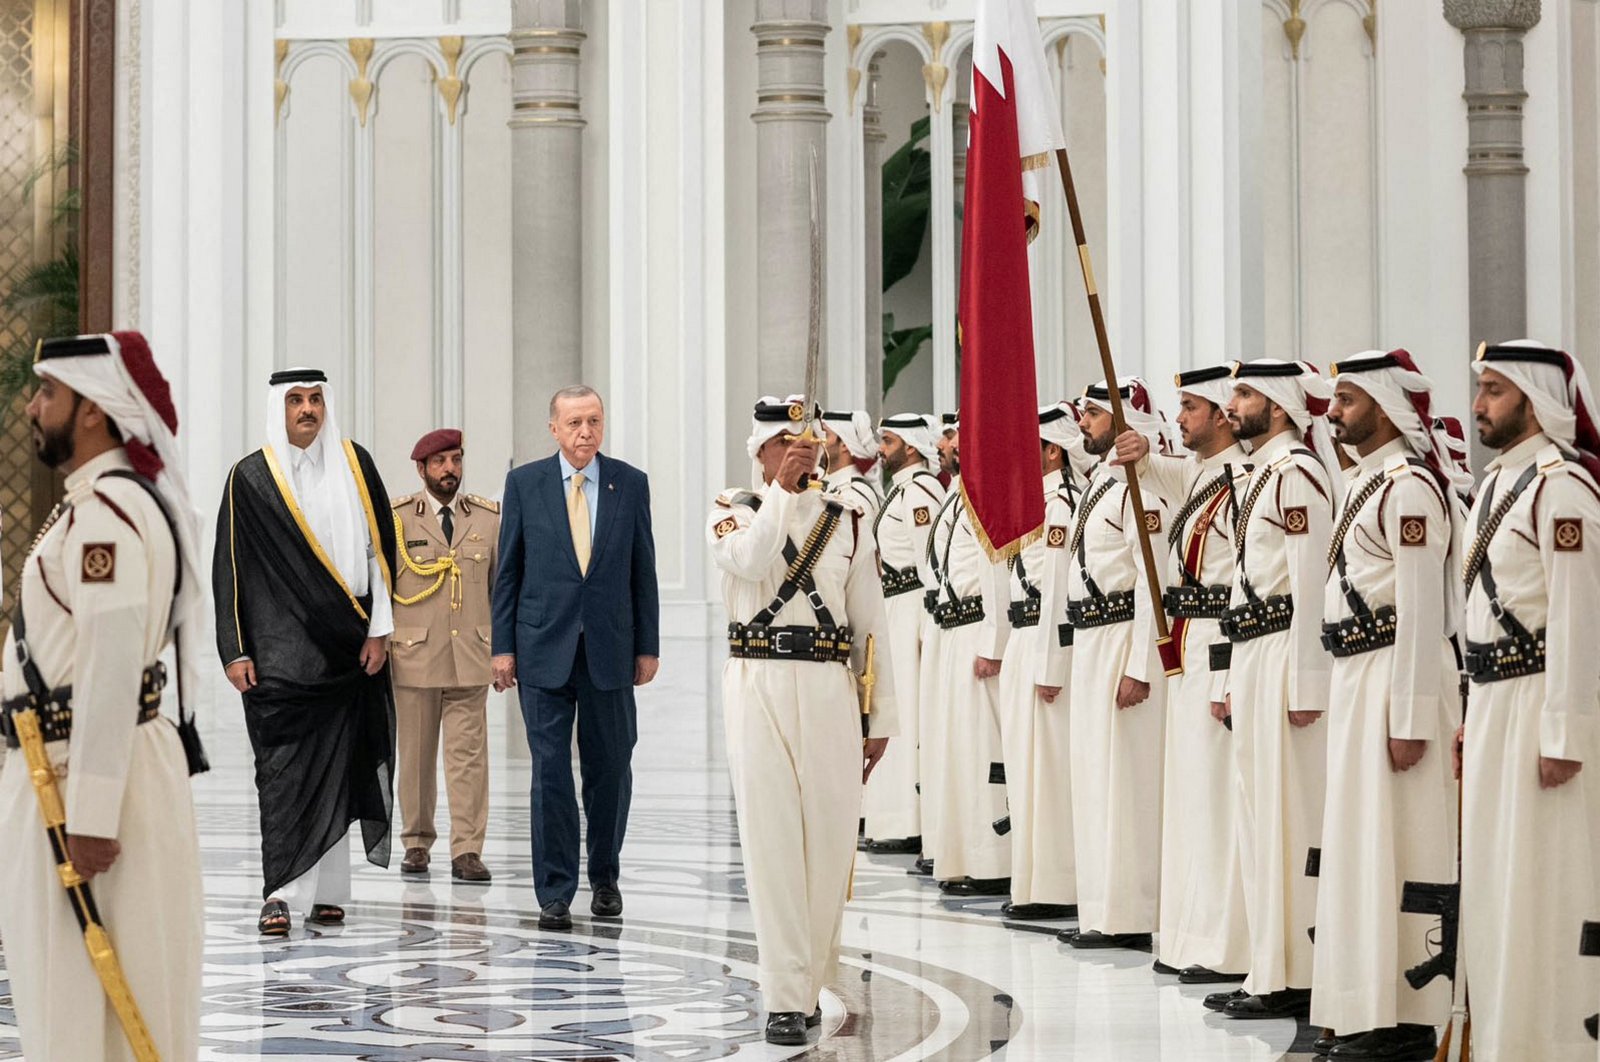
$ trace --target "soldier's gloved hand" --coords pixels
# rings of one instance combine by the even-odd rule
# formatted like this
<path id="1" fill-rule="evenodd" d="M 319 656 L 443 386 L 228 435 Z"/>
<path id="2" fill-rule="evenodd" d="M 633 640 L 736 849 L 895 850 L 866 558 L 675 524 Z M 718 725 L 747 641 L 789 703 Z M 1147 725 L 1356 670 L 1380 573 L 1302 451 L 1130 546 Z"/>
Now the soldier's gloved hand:
<path id="1" fill-rule="evenodd" d="M 1146 437 L 1130 429 L 1126 429 L 1115 439 L 1115 453 L 1111 463 L 1116 466 L 1135 465 L 1149 453 L 1150 445 Z"/>
<path id="2" fill-rule="evenodd" d="M 1134 707 L 1144 702 L 1150 696 L 1151 688 L 1149 683 L 1133 679 L 1124 675 L 1119 682 L 1116 700 L 1116 707 L 1120 710 Z"/>
<path id="3" fill-rule="evenodd" d="M 819 447 L 817 442 L 796 438 L 788 447 L 781 462 L 776 475 L 776 481 L 781 488 L 791 493 L 797 493 L 802 490 L 801 483 L 802 478 L 813 473 L 817 466 Z"/>
<path id="4" fill-rule="evenodd" d="M 249 658 L 245 658 L 226 665 L 226 674 L 229 681 L 238 692 L 246 692 L 255 687 L 257 683 L 257 679 L 253 661 Z"/>
<path id="5" fill-rule="evenodd" d="M 493 656 L 491 662 L 493 674 L 495 692 L 503 692 L 517 685 L 515 661 L 515 654 L 498 654 Z"/>
<path id="6" fill-rule="evenodd" d="M 884 737 L 881 738 L 866 738 L 863 743 L 863 784 L 865 784 L 870 775 L 885 753 L 889 739 Z"/>
<path id="7" fill-rule="evenodd" d="M 109 870 L 120 854 L 120 843 L 113 839 L 68 834 L 67 839 L 68 856 L 76 869 L 87 879 L 91 879 L 98 874 Z"/>

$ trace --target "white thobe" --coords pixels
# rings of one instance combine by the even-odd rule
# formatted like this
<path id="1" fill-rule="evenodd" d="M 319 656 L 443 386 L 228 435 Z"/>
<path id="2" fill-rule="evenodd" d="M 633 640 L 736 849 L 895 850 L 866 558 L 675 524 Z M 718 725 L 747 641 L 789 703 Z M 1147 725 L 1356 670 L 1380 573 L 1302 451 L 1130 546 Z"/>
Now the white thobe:
<path id="1" fill-rule="evenodd" d="M 1480 510 L 1497 504 L 1531 462 L 1543 470 L 1507 514 L 1487 552 L 1503 609 L 1532 632 L 1546 632 L 1546 670 L 1539 674 L 1470 686 L 1463 775 L 1462 945 L 1471 996 L 1474 1056 L 1480 1062 L 1532 1059 L 1554 1062 L 1594 1058 L 1595 1048 L 1581 1025 L 1600 995 L 1600 963 L 1577 953 L 1578 926 L 1596 910 L 1600 785 L 1595 758 L 1600 666 L 1593 639 L 1595 601 L 1600 601 L 1600 492 L 1586 471 L 1567 461 L 1549 439 L 1539 434 L 1493 460 L 1467 526 L 1468 541 L 1477 532 Z M 1465 635 L 1469 643 L 1492 643 L 1505 637 L 1480 578 L 1467 599 Z M 1553 789 L 1540 788 L 1539 758 L 1581 761 L 1585 766 L 1570 782 Z"/>
<path id="2" fill-rule="evenodd" d="M 163 1059 L 194 1059 L 198 1050 L 204 905 L 200 861 L 186 760 L 175 727 L 165 717 L 138 725 L 140 678 L 167 646 L 177 552 L 160 506 L 140 485 L 102 473 L 131 467 L 118 448 L 90 461 L 67 478 L 65 500 L 73 507 L 36 544 L 22 567 L 21 594 L 31 652 L 48 687 L 73 686 L 73 730 L 70 740 L 46 745 L 65 799 L 68 833 L 117 840 L 122 849 L 111 869 L 92 878 L 90 887 L 138 1007 Z M 0 775 L 0 852 L 0 924 L 24 1056 L 33 1059 L 120 1062 L 135 1056 L 90 964 L 78 924 L 59 878 L 28 771 L 16 751 L 13 768 Z M 4 647 L 3 689 L 8 700 L 28 692 L 10 635 Z"/>
<path id="3" fill-rule="evenodd" d="M 894 670 L 901 729 L 905 740 L 892 742 L 867 784 L 862 804 L 866 837 L 876 839 L 901 839 L 917 837 L 923 832 L 918 788 L 919 675 L 927 614 L 923 602 L 923 587 L 919 579 L 916 589 L 884 598 L 889 641 L 878 649 L 877 666 Z M 935 515 L 944 499 L 944 488 L 924 464 L 907 465 L 894 475 L 891 489 L 874 524 L 881 569 L 919 570 Z"/>
<path id="4" fill-rule="evenodd" d="M 1350 520 L 1343 542 L 1347 583 L 1370 609 L 1396 608 L 1395 645 L 1333 660 L 1329 701 L 1327 794 L 1318 889 L 1311 1021 L 1345 1035 L 1407 1023 L 1440 1026 L 1450 1008 L 1450 982 L 1441 976 L 1420 992 L 1404 981 L 1405 971 L 1430 957 L 1429 935 L 1439 927 L 1438 918 L 1399 912 L 1404 881 L 1448 884 L 1455 879 L 1455 789 L 1448 747 L 1460 718 L 1456 664 L 1448 638 L 1455 624 L 1448 580 L 1453 528 L 1451 495 L 1427 472 L 1408 463 L 1409 449 L 1402 438 L 1362 458 L 1345 492 L 1346 506 L 1375 480 L 1385 481 Z M 1403 773 L 1392 770 L 1388 745 L 1390 738 L 1428 741 L 1421 762 Z M 1325 585 L 1324 615 L 1331 623 L 1356 614 L 1336 570 Z"/>
<path id="5" fill-rule="evenodd" d="M 882 507 L 884 499 L 873 479 L 858 472 L 854 464 L 826 473 L 823 482 L 825 491 L 832 493 L 847 492 L 862 503 L 862 515 L 869 523 L 875 521 Z M 871 472 L 875 478 L 878 474 L 876 465 Z"/>
<path id="6" fill-rule="evenodd" d="M 1104 463 L 1094 473 L 1081 497 L 1072 539 L 1067 543 L 1068 595 L 1073 602 L 1090 598 L 1086 574 L 1103 594 L 1132 591 L 1134 604 L 1133 620 L 1075 630 L 1071 676 L 1070 742 L 1074 758 L 1071 795 L 1080 928 L 1108 934 L 1152 933 L 1157 929 L 1160 875 L 1162 769 L 1166 680 L 1155 642 L 1155 626 L 1138 532 L 1126 484 L 1116 480 Z M 1149 684 L 1149 697 L 1135 706 L 1118 710 L 1116 693 L 1123 676 Z M 1155 534 L 1164 529 L 1164 505 L 1149 497 L 1145 512 Z M 1065 622 L 1065 613 L 1048 622 Z"/>
<path id="7" fill-rule="evenodd" d="M 919 739 L 918 764 L 924 857 L 931 858 L 937 846 L 940 829 L 939 817 L 942 802 L 939 796 L 945 785 L 945 750 L 949 705 L 942 686 L 942 661 L 953 633 L 937 626 L 926 608 L 922 631 L 922 651 L 918 672 Z M 919 578 L 932 591 L 942 586 L 943 578 L 939 545 L 945 541 L 961 510 L 960 479 L 953 480 L 935 517 L 919 562 Z"/>
<path id="8" fill-rule="evenodd" d="M 1331 527 L 1331 489 L 1327 472 L 1313 455 L 1290 452 L 1303 445 L 1293 431 L 1276 435 L 1253 454 L 1255 467 L 1239 498 L 1245 547 L 1242 563 L 1237 556 L 1231 603 L 1236 608 L 1247 601 L 1242 582 L 1246 577 L 1260 599 L 1287 594 L 1294 600 L 1291 628 L 1233 645 L 1227 692 L 1232 708 L 1234 749 L 1242 788 L 1239 810 L 1239 843 L 1251 952 L 1246 991 L 1257 994 L 1311 986 L 1313 948 L 1308 932 L 1315 918 L 1316 881 L 1305 873 L 1310 850 L 1320 844 L 1326 767 L 1327 724 L 1320 718 L 1304 728 L 1290 725 L 1288 712 L 1327 712 L 1330 659 L 1321 644 L 1322 602 Z M 1250 514 L 1242 512 L 1251 491 L 1266 480 Z"/>
<path id="9" fill-rule="evenodd" d="M 1173 623 L 1184 672 L 1169 679 L 1164 788 L 1159 956 L 1162 962 L 1180 969 L 1194 965 L 1221 972 L 1244 973 L 1249 963 L 1249 935 L 1245 915 L 1236 821 L 1239 791 L 1231 732 L 1212 716 L 1212 703 L 1224 701 L 1226 669 L 1211 670 L 1211 646 L 1225 642 L 1216 619 L 1193 618 Z M 1186 558 L 1193 556 L 1198 562 L 1192 574 L 1206 587 L 1231 586 L 1233 579 L 1232 524 L 1237 501 L 1249 471 L 1250 458 L 1238 444 L 1207 458 L 1153 454 L 1138 467 L 1141 484 L 1166 501 L 1174 520 L 1185 507 L 1193 509 L 1178 528 L 1171 527 L 1153 544 L 1168 555 L 1172 586 L 1178 584 Z M 1187 503 L 1231 472 L 1233 491 L 1224 488 L 1196 507 Z"/>
<path id="10" fill-rule="evenodd" d="M 942 880 L 1007 878 L 1010 873 L 1010 844 L 992 827 L 1005 813 L 1004 783 L 991 782 L 993 766 L 1002 762 L 996 699 L 998 678 L 976 678 L 976 659 L 1002 660 L 1008 631 L 1002 598 L 998 603 L 993 593 L 1005 568 L 990 561 L 973 529 L 967 505 L 959 501 L 951 508 L 956 517 L 937 529 L 934 544 L 942 570 L 941 601 L 984 598 L 983 620 L 943 631 L 943 645 L 938 657 L 934 692 L 941 718 L 942 767 L 932 795 L 924 788 L 925 803 L 932 802 L 939 831 L 932 856 L 935 876 Z"/>
<path id="11" fill-rule="evenodd" d="M 723 670 L 725 730 L 747 884 L 756 933 L 761 986 L 767 1011 L 812 1013 L 822 989 L 837 973 L 839 935 L 853 861 L 862 790 L 862 719 L 855 675 L 843 664 L 731 658 Z M 721 570 L 724 602 L 730 620 L 748 624 L 774 597 L 788 567 L 781 553 L 786 540 L 801 548 L 830 500 L 847 507 L 811 575 L 834 623 L 854 631 L 852 665 L 860 671 L 868 636 L 885 645 L 887 640 L 871 530 L 854 498 L 770 487 L 756 492 L 764 499 L 759 509 L 741 503 L 738 491 L 723 494 L 708 518 L 706 534 L 716 566 Z M 873 737 L 890 737 L 899 732 L 893 670 L 880 670 L 867 732 Z M 818 622 L 805 593 L 797 594 L 776 614 L 773 626 L 815 626 Z"/>
<path id="12" fill-rule="evenodd" d="M 1037 687 L 1046 684 L 1041 672 L 1053 646 L 1059 650 L 1059 623 L 1055 614 L 1066 606 L 1055 585 L 1065 574 L 1066 541 L 1071 532 L 1075 488 L 1069 490 L 1060 470 L 1043 477 L 1046 501 L 1044 532 L 1021 556 L 1028 583 L 1039 593 L 1040 623 L 1013 631 L 1007 644 L 1000 677 L 999 706 L 1011 843 L 1011 900 L 1014 905 L 1077 903 L 1071 816 L 1071 768 L 1068 702 L 1064 691 L 1050 704 L 1038 696 Z M 1012 602 L 1022 602 L 1028 594 L 1015 567 L 1008 583 Z"/>

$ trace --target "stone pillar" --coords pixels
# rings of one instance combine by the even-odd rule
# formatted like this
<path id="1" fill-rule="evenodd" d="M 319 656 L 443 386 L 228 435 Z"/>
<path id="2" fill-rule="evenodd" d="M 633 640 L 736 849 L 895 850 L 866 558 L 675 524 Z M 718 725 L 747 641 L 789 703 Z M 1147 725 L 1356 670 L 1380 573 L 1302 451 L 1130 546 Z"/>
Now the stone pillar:
<path id="1" fill-rule="evenodd" d="M 964 204 L 970 122 L 970 103 L 964 98 L 959 98 L 952 104 L 954 201 L 958 210 L 963 209 Z M 955 228 L 955 263 L 956 275 L 959 282 L 963 226 L 958 224 Z M 957 85 L 970 85 L 970 72 L 968 77 Z"/>
<path id="2" fill-rule="evenodd" d="M 883 254 L 882 229 L 883 145 L 888 137 L 882 126 L 882 113 L 878 101 L 880 82 L 879 54 L 873 56 L 868 66 L 866 91 L 863 107 L 863 122 L 865 261 L 865 352 L 866 409 L 876 418 L 881 414 L 883 394 Z"/>
<path id="3" fill-rule="evenodd" d="M 828 0 L 755 0 L 755 18 L 752 28 L 757 50 L 757 107 L 752 117 L 757 126 L 757 382 L 760 393 L 780 396 L 800 390 L 803 385 L 810 301 L 810 210 L 809 157 L 814 149 L 817 158 L 819 210 L 826 211 L 826 126 L 831 116 L 825 106 L 824 63 L 828 30 Z"/>
<path id="4" fill-rule="evenodd" d="M 513 0 L 512 61 L 512 250 L 514 459 L 520 463 L 554 451 L 546 426 L 549 397 L 556 389 L 582 381 L 582 218 L 582 117 L 579 79 L 584 0 Z"/>

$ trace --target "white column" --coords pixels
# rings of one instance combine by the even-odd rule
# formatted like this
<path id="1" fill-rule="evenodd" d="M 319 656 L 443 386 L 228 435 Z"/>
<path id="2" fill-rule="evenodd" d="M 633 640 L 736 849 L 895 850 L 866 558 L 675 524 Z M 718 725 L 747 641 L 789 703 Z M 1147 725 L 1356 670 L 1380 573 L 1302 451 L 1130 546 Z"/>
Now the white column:
<path id="1" fill-rule="evenodd" d="M 436 241 L 435 284 L 435 319 L 438 332 L 434 366 L 433 422 L 445 426 L 463 426 L 466 416 L 464 389 L 466 352 L 464 314 L 465 293 L 463 231 L 463 144 L 461 119 L 467 103 L 459 66 L 466 42 L 460 37 L 447 37 L 439 41 L 446 65 L 436 76 L 437 114 L 435 206 Z"/>
<path id="2" fill-rule="evenodd" d="M 1141 0 L 1115 0 L 1106 5 L 1107 71 L 1107 195 L 1108 245 L 1106 255 L 1105 311 L 1112 350 L 1122 372 L 1140 371 L 1142 363 L 1137 359 L 1145 344 L 1143 307 L 1146 299 L 1144 269 L 1145 240 L 1144 139 L 1142 132 L 1144 103 Z"/>
<path id="3" fill-rule="evenodd" d="M 1144 0 L 1141 40 L 1143 65 L 1142 69 L 1143 217 L 1144 286 L 1142 291 L 1143 337 L 1138 346 L 1112 339 L 1119 372 L 1141 372 L 1150 383 L 1158 402 L 1168 409 L 1176 402 L 1172 389 L 1172 376 L 1188 363 L 1190 297 L 1188 259 L 1188 92 L 1189 58 L 1187 42 L 1190 19 L 1188 4 L 1172 5 L 1163 0 Z"/>
<path id="4" fill-rule="evenodd" d="M 348 44 L 357 65 L 357 78 L 351 82 L 352 101 L 358 116 L 353 128 L 352 201 L 351 222 L 352 246 L 351 302 L 351 362 L 346 379 L 349 397 L 340 425 L 346 435 L 372 446 L 376 413 L 375 290 L 375 206 L 374 163 L 375 143 L 373 117 L 376 107 L 376 87 L 369 77 L 369 66 L 375 46 L 371 39 L 353 39 Z M 364 81 L 367 101 L 358 98 Z"/>
<path id="5" fill-rule="evenodd" d="M 879 88 L 879 61 L 875 55 L 868 64 L 865 92 L 862 104 L 862 175 L 864 199 L 863 221 L 865 240 L 863 289 L 865 293 L 863 316 L 864 338 L 862 353 L 865 359 L 865 407 L 876 419 L 881 413 L 883 390 L 883 339 L 882 322 L 883 306 L 882 185 L 883 146 L 887 138 L 881 123 L 881 111 L 877 99 Z"/>
<path id="6" fill-rule="evenodd" d="M 925 66 L 927 97 L 931 112 L 929 149 L 931 158 L 930 246 L 933 251 L 931 313 L 933 332 L 933 399 L 936 413 L 958 409 L 958 377 L 956 355 L 957 281 L 955 248 L 957 238 L 954 160 L 953 86 L 943 52 L 949 29 L 945 23 L 930 23 L 925 29 L 933 46 L 933 57 Z"/>

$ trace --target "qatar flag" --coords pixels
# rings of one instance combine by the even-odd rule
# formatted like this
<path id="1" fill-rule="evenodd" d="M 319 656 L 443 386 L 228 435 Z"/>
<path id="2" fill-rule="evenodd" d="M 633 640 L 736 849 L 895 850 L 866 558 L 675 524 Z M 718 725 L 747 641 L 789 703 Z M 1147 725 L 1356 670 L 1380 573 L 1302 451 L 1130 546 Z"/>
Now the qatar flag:
<path id="1" fill-rule="evenodd" d="M 961 360 L 960 441 L 962 488 L 979 539 L 993 560 L 1016 554 L 1042 527 L 1044 512 L 1039 453 L 1038 408 L 1028 257 L 1028 227 L 1038 216 L 1038 203 L 1025 194 L 1024 172 L 1050 165 L 1050 153 L 1065 145 L 1033 0 L 979 0 L 976 13 L 964 214 L 959 315 Z"/>

